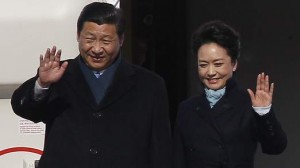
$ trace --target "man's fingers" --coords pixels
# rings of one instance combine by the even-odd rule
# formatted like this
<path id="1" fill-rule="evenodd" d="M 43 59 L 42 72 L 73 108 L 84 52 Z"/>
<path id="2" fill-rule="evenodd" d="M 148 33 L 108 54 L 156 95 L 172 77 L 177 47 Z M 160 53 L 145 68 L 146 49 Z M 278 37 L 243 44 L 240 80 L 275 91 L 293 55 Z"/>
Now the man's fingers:
<path id="1" fill-rule="evenodd" d="M 69 63 L 65 61 L 64 63 L 63 61 L 63 65 L 62 63 L 61 68 L 66 69 L 68 64 Z"/>
<path id="2" fill-rule="evenodd" d="M 50 61 L 54 61 L 56 54 L 56 46 L 53 46 L 50 53 Z"/>
<path id="3" fill-rule="evenodd" d="M 55 60 L 53 61 L 60 62 L 61 54 L 62 51 L 59 49 L 56 54 L 54 59 Z"/>
<path id="4" fill-rule="evenodd" d="M 49 62 L 50 58 L 50 50 L 51 49 L 47 48 L 45 54 L 44 55 L 44 59 L 43 57 L 44 62 Z"/>
<path id="5" fill-rule="evenodd" d="M 56 50 L 56 46 L 53 46 L 50 51 L 50 48 L 47 48 L 45 53 L 43 57 L 42 53 L 40 56 L 40 66 L 44 66 L 47 63 L 53 61 L 59 62 L 61 57 L 61 50 L 56 51 L 58 50 Z"/>
<path id="6" fill-rule="evenodd" d="M 64 72 L 66 69 L 68 65 L 68 62 L 65 61 L 65 63 L 64 61 L 60 68 L 61 73 L 65 73 Z"/>
<path id="7" fill-rule="evenodd" d="M 43 57 L 42 53 L 39 58 L 40 60 L 40 66 L 41 68 L 44 64 Z"/>

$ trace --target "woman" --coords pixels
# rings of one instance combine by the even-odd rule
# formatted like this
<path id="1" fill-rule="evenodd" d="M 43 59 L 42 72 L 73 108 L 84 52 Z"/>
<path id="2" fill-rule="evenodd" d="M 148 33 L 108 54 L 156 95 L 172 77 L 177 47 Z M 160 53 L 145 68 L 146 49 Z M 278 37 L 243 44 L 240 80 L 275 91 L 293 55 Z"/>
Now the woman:
<path id="1" fill-rule="evenodd" d="M 254 157 L 258 142 L 261 144 L 263 153 L 270 154 L 279 154 L 283 152 L 287 144 L 287 138 L 275 116 L 272 104 L 272 97 L 274 88 L 274 84 L 269 84 L 269 76 L 263 73 L 259 74 L 257 78 L 257 84 L 255 93 L 249 89 L 247 90 L 240 88 L 234 78 L 234 73 L 237 68 L 237 62 L 240 51 L 240 41 L 238 33 L 232 28 L 221 21 L 214 21 L 203 24 L 193 35 L 192 42 L 193 54 L 198 56 L 198 71 L 199 77 L 203 86 L 203 91 L 200 95 L 184 101 L 180 104 L 174 131 L 174 168 L 253 168 Z"/>

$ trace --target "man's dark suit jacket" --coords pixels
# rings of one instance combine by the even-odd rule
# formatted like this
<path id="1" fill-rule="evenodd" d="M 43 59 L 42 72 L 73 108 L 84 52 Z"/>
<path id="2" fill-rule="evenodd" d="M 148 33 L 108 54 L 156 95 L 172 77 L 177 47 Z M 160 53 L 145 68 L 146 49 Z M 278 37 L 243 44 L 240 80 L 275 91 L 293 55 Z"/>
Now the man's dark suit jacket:
<path id="1" fill-rule="evenodd" d="M 254 157 L 258 142 L 260 142 L 263 152 L 269 154 L 279 154 L 285 150 L 287 143 L 287 138 L 275 116 L 273 109 L 266 115 L 260 116 L 253 110 L 250 98 L 246 90 L 240 89 L 232 78 L 228 83 L 226 88 L 225 95 L 211 109 L 204 92 L 199 96 L 191 98 L 181 103 L 180 105 L 174 132 L 174 168 L 253 168 Z"/>
<path id="2" fill-rule="evenodd" d="M 11 101 L 14 112 L 21 117 L 37 122 L 43 121 L 46 125 L 46 130 L 44 152 L 39 163 L 39 168 L 169 168 L 171 139 L 169 122 L 168 103 L 165 85 L 163 80 L 158 76 L 142 68 L 129 64 L 122 60 L 117 69 L 114 77 L 102 101 L 97 104 L 79 66 L 78 57 L 75 59 L 67 60 L 69 64 L 66 71 L 60 81 L 52 85 L 46 98 L 38 102 L 33 100 L 33 91 L 37 76 L 30 79 L 20 86 L 14 93 Z"/>

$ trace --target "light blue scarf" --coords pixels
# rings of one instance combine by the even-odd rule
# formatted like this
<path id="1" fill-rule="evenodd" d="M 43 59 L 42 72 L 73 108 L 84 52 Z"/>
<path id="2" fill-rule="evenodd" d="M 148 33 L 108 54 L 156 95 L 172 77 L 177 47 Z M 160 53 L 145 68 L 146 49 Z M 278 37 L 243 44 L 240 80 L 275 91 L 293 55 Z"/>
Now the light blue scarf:
<path id="1" fill-rule="evenodd" d="M 210 104 L 210 107 L 213 108 L 213 107 L 222 97 L 225 93 L 225 91 L 226 87 L 223 88 L 218 90 L 214 90 L 206 88 L 205 89 L 206 97 Z"/>

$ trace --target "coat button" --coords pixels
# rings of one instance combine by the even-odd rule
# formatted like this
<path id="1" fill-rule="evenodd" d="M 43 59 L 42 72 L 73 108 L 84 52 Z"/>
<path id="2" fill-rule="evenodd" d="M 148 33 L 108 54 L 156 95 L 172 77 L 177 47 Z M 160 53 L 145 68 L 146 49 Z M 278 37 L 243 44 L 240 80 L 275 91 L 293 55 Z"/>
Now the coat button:
<path id="1" fill-rule="evenodd" d="M 92 155 L 96 155 L 100 153 L 99 152 L 98 150 L 94 148 L 90 148 L 89 151 Z"/>
<path id="2" fill-rule="evenodd" d="M 20 101 L 20 105 L 23 105 L 25 101 L 26 97 L 23 97 Z"/>
<path id="3" fill-rule="evenodd" d="M 93 117 L 97 118 L 101 118 L 102 116 L 102 114 L 100 113 L 93 113 Z"/>
<path id="4" fill-rule="evenodd" d="M 218 148 L 221 150 L 223 150 L 224 146 L 223 148 L 223 145 L 218 145 Z"/>
<path id="5" fill-rule="evenodd" d="M 267 123 L 265 124 L 269 124 L 268 125 L 272 123 L 268 120 L 264 121 Z"/>
<path id="6" fill-rule="evenodd" d="M 271 131 L 273 130 L 273 126 L 271 125 L 269 125 L 268 130 Z"/>
<path id="7" fill-rule="evenodd" d="M 224 103 L 223 108 L 226 109 L 230 108 L 230 105 L 226 104 L 225 105 Z"/>

